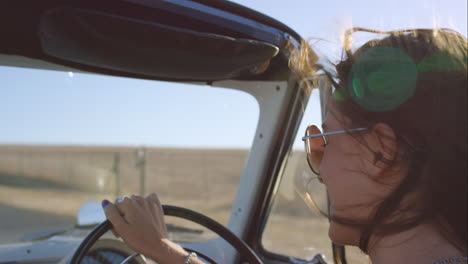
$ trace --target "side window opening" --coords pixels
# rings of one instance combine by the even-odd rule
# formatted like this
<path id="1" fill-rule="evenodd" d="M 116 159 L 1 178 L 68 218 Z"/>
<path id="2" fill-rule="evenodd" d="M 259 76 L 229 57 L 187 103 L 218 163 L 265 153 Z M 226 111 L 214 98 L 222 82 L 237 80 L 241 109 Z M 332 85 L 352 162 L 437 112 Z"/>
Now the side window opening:
<path id="1" fill-rule="evenodd" d="M 301 123 L 297 133 L 284 170 L 279 188 L 273 202 L 261 240 L 261 244 L 265 250 L 277 254 L 304 260 L 311 260 L 316 254 L 322 254 L 328 263 L 333 263 L 333 255 L 332 242 L 328 236 L 329 220 L 318 211 L 314 206 L 318 206 L 320 210 L 327 211 L 327 195 L 325 186 L 317 181 L 315 175 L 310 169 L 306 159 L 302 137 L 307 126 L 313 124 L 320 126 L 322 122 L 322 110 L 325 106 L 320 100 L 328 94 L 320 94 L 319 89 L 314 89 L 311 94 Z M 346 257 L 349 264 L 369 263 L 368 257 L 357 248 L 351 247 L 346 247 Z M 310 189 L 311 198 L 305 195 L 305 188 Z M 308 200 L 313 199 L 316 204 L 311 204 Z"/>

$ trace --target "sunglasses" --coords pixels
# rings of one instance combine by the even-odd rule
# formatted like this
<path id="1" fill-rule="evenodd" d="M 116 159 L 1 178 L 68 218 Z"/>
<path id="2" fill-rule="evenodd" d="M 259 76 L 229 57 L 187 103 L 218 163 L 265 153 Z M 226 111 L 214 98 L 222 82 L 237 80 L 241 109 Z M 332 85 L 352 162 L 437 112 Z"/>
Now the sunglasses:
<path id="1" fill-rule="evenodd" d="M 323 156 L 325 149 L 329 142 L 328 137 L 330 135 L 338 134 L 343 133 L 361 131 L 368 129 L 366 128 L 357 128 L 344 130 L 334 131 L 324 133 L 315 125 L 311 125 L 306 128 L 305 134 L 302 138 L 305 144 L 305 149 L 306 153 L 307 161 L 311 169 L 316 175 L 320 175 L 320 166 Z"/>

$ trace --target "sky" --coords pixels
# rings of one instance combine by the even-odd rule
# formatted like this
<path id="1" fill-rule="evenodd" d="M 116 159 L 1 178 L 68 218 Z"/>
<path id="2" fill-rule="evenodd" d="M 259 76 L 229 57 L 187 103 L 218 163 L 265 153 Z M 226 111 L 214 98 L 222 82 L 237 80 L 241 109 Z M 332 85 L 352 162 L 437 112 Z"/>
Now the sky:
<path id="1" fill-rule="evenodd" d="M 251 145 L 259 116 L 258 104 L 253 97 L 245 93 L 227 89 L 130 79 L 75 73 L 34 70 L 0 67 L 2 102 L 0 106 L 0 120 L 2 127 L 0 134 L 0 144 L 52 144 L 109 145 L 212 148 L 245 148 Z M 416 28 L 449 27 L 467 35 L 467 0 L 395 0 L 391 1 L 367 0 L 338 1 L 270 0 L 236 0 L 236 2 L 264 13 L 288 25 L 303 37 L 312 41 L 321 56 L 334 59 L 341 53 L 340 37 L 343 30 L 356 26 L 385 30 Z M 301 129 L 308 123 L 320 123 L 319 116 L 311 110 L 306 113 Z M 318 104 L 315 95 L 312 104 Z"/>

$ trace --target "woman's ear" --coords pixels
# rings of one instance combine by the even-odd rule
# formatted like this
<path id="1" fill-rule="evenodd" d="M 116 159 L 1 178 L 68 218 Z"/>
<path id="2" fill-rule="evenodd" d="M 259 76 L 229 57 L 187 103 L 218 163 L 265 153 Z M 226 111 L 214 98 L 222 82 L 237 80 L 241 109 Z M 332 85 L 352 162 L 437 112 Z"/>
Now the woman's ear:
<path id="1" fill-rule="evenodd" d="M 371 132 L 375 137 L 377 139 L 377 143 L 374 149 L 379 152 L 384 160 L 391 161 L 395 160 L 398 149 L 397 138 L 395 133 L 392 128 L 388 125 L 384 123 L 376 123 L 372 128 Z"/>
<path id="2" fill-rule="evenodd" d="M 378 123 L 371 127 L 366 139 L 369 150 L 372 157 L 368 158 L 372 163 L 367 165 L 371 167 L 367 167 L 368 172 L 375 176 L 382 175 L 382 173 L 394 165 L 394 163 L 397 157 L 398 150 L 398 146 L 396 134 L 390 126 L 384 123 Z"/>

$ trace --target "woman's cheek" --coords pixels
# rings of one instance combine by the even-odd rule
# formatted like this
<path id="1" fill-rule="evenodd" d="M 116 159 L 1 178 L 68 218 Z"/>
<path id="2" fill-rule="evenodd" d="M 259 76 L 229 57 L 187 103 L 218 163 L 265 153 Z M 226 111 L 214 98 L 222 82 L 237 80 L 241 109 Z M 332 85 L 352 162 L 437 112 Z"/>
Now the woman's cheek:
<path id="1" fill-rule="evenodd" d="M 334 199 L 336 185 L 335 187 L 336 178 L 338 173 L 337 166 L 334 166 L 332 157 L 333 157 L 332 149 L 330 152 L 327 148 L 327 150 L 324 154 L 320 168 L 320 176 L 327 189 L 331 201 L 335 200 Z"/>
<path id="2" fill-rule="evenodd" d="M 362 176 L 353 173 L 352 161 L 348 160 L 351 156 L 347 155 L 341 155 L 342 152 L 334 148 L 329 148 L 324 154 L 320 170 L 323 181 L 326 186 L 329 196 L 332 208 L 342 210 L 344 206 L 355 204 L 357 198 L 360 191 L 359 181 L 362 180 Z"/>

